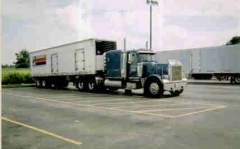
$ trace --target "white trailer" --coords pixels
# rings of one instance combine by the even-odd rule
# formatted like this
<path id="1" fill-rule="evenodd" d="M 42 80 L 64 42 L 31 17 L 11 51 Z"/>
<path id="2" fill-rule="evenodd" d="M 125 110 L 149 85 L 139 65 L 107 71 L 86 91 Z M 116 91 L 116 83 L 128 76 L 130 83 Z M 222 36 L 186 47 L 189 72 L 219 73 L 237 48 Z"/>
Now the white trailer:
<path id="1" fill-rule="evenodd" d="M 170 58 L 173 58 L 179 60 L 183 63 L 183 73 L 185 74 L 189 74 L 196 79 L 209 79 L 213 76 L 217 77 L 220 80 L 224 78 L 232 77 L 231 78 L 231 83 L 235 83 L 239 81 L 240 73 L 240 44 L 235 45 L 222 46 L 214 47 L 203 48 L 187 49 L 177 50 L 165 51 L 161 51 L 157 52 L 157 59 L 160 63 Z"/>
<path id="2" fill-rule="evenodd" d="M 64 87 L 68 85 L 69 80 L 75 80 L 74 76 L 75 77 L 79 75 L 86 75 L 90 76 L 102 73 L 104 68 L 103 64 L 103 53 L 110 50 L 115 50 L 117 46 L 115 41 L 104 40 L 98 39 L 89 39 L 81 41 L 72 43 L 54 47 L 33 52 L 30 53 L 30 75 L 36 79 L 37 86 L 48 86 L 52 84 L 57 87 Z"/>

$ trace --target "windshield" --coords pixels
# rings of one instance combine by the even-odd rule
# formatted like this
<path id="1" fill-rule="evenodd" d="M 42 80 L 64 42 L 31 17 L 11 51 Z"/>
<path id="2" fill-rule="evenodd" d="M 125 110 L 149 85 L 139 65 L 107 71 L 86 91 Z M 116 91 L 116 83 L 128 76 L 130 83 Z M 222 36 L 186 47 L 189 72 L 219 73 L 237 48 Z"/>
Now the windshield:
<path id="1" fill-rule="evenodd" d="M 139 62 L 151 62 L 155 61 L 155 54 L 141 53 L 143 54 L 139 54 Z"/>

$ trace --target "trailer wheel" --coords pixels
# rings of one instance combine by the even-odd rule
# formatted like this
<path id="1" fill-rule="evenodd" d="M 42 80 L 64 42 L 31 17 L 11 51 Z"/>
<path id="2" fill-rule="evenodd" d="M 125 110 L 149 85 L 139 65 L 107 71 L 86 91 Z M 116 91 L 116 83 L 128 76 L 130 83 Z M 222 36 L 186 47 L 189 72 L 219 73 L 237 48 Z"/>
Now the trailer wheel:
<path id="1" fill-rule="evenodd" d="M 240 77 L 235 77 L 235 81 L 236 83 L 240 83 Z"/>
<path id="2" fill-rule="evenodd" d="M 42 87 L 42 83 L 41 79 L 36 79 L 36 87 L 41 88 Z"/>
<path id="3" fill-rule="evenodd" d="M 42 81 L 42 87 L 45 88 L 46 88 L 47 84 L 47 82 L 44 78 Z"/>
<path id="4" fill-rule="evenodd" d="M 51 87 L 51 83 L 45 79 L 43 79 L 42 82 L 42 87 L 45 88 L 50 88 Z"/>
<path id="5" fill-rule="evenodd" d="M 56 81 L 53 82 L 53 87 L 54 89 L 58 89 L 60 87 L 58 82 Z"/>
<path id="6" fill-rule="evenodd" d="M 78 80 L 76 85 L 78 90 L 81 91 L 85 91 L 86 90 L 86 86 L 84 81 Z"/>
<path id="7" fill-rule="evenodd" d="M 151 80 L 147 82 L 146 83 L 146 84 L 144 88 L 144 95 L 149 97 L 153 97 L 156 98 L 162 96 L 164 91 L 163 92 L 163 87 L 160 81 L 158 80 Z"/>

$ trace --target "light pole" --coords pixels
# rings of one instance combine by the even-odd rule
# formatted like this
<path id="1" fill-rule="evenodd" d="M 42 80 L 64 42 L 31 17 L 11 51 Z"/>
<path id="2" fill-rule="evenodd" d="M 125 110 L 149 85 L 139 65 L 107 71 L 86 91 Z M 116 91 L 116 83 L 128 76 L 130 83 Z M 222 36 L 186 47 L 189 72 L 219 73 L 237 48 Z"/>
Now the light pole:
<path id="1" fill-rule="evenodd" d="M 150 5 L 150 49 L 152 49 L 152 6 L 154 5 L 158 5 L 158 0 L 147 0 L 147 4 Z"/>

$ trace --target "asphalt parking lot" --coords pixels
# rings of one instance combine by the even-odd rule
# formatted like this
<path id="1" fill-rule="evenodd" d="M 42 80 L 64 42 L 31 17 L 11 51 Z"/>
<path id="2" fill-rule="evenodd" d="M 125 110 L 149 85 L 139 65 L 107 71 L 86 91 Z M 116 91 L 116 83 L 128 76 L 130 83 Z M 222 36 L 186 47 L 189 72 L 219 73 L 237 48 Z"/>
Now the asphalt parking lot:
<path id="1" fill-rule="evenodd" d="M 2 144 L 3 148 L 20 149 L 47 149 L 51 148 L 66 149 L 84 148 L 91 149 L 121 149 L 133 148 L 142 149 L 172 149 L 176 148 L 181 149 L 240 149 L 240 85 L 218 84 L 202 84 L 188 84 L 187 89 L 178 97 L 173 97 L 166 93 L 162 98 L 156 99 L 152 99 L 141 96 L 141 91 L 135 91 L 132 96 L 123 94 L 121 90 L 117 92 L 105 94 L 79 92 L 72 88 L 63 90 L 45 89 L 40 89 L 32 87 L 2 89 Z"/>

